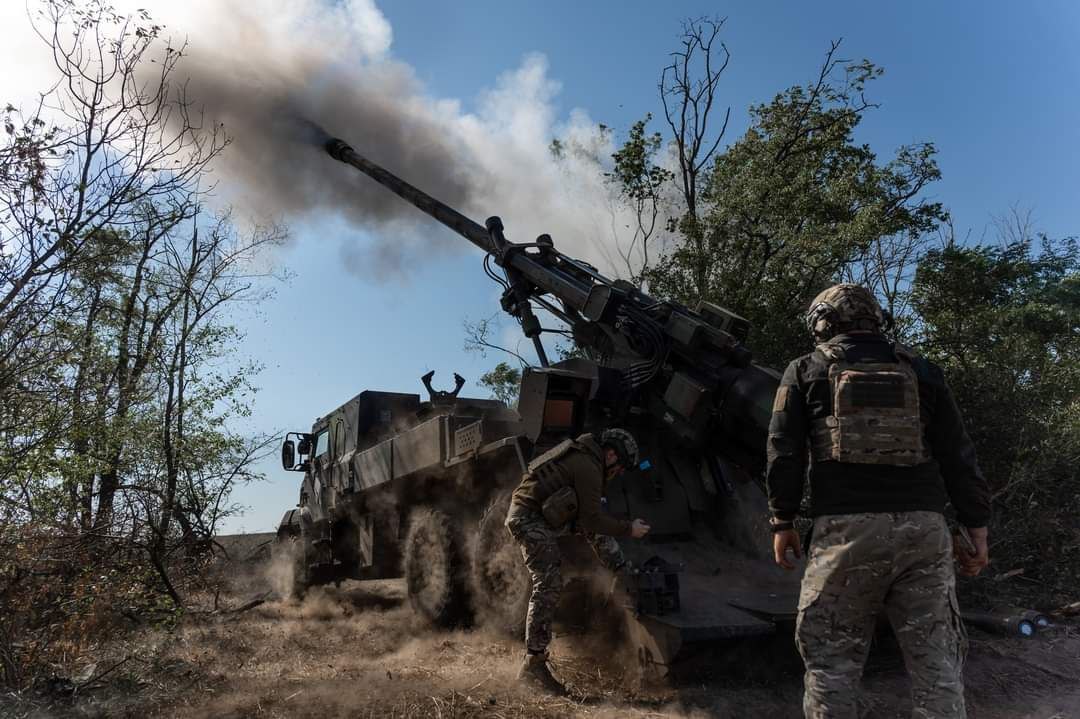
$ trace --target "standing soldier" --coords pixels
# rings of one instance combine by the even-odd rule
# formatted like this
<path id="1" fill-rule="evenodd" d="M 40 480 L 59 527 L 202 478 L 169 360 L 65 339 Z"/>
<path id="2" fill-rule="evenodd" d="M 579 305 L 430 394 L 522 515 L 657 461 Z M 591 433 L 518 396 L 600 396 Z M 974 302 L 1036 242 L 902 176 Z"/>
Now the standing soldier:
<path id="1" fill-rule="evenodd" d="M 976 462 L 974 448 L 940 368 L 883 336 L 884 316 L 871 291 L 856 285 L 840 283 L 816 296 L 805 319 L 818 348 L 788 364 L 776 395 L 769 432 L 767 477 L 776 563 L 792 570 L 787 551 L 801 558 L 798 535 L 792 523 L 800 509 L 807 460 L 810 467 L 812 533 L 799 602 L 797 644 L 806 666 L 804 704 L 805 717 L 855 717 L 858 686 L 878 614 L 884 610 L 897 636 L 912 683 L 914 717 L 965 717 L 962 670 L 966 639 L 957 605 L 952 541 L 943 513 L 949 500 L 976 547 L 976 553 L 955 552 L 962 573 L 975 576 L 988 563 L 987 524 L 990 517 L 989 490 Z"/>
<path id="2" fill-rule="evenodd" d="M 561 693 L 564 689 L 547 667 L 547 649 L 552 637 L 551 629 L 562 586 L 560 570 L 561 557 L 556 538 L 573 522 L 577 531 L 583 533 L 604 565 L 613 572 L 625 569 L 628 563 L 614 537 L 642 538 L 650 529 L 642 519 L 630 521 L 613 517 L 602 511 L 602 499 L 607 482 L 638 462 L 637 444 L 631 434 L 621 429 L 608 429 L 600 435 L 599 442 L 589 433 L 572 440 L 566 440 L 533 461 L 513 495 L 505 525 L 519 546 L 532 579 L 532 589 L 526 622 L 526 653 L 518 677 L 546 691 Z"/>

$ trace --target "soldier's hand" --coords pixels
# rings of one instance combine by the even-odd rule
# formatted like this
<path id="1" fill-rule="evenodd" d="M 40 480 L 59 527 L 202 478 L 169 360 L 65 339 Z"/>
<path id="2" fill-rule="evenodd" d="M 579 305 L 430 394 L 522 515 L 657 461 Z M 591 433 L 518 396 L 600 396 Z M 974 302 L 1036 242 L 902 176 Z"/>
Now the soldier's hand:
<path id="1" fill-rule="evenodd" d="M 966 576 L 977 576 L 988 564 L 988 530 L 985 526 L 980 528 L 968 528 L 968 533 L 975 548 L 974 554 L 957 546 L 956 553 L 960 573 Z"/>
<path id="2" fill-rule="evenodd" d="M 650 526 L 642 519 L 638 518 L 633 520 L 631 530 L 631 537 L 637 539 L 644 537 L 650 531 Z"/>
<path id="3" fill-rule="evenodd" d="M 802 552 L 799 534 L 794 528 L 786 530 L 775 532 L 773 536 L 774 552 L 775 561 L 777 565 L 787 570 L 794 570 L 795 564 L 788 558 L 787 553 L 790 548 L 796 558 L 802 558 Z"/>

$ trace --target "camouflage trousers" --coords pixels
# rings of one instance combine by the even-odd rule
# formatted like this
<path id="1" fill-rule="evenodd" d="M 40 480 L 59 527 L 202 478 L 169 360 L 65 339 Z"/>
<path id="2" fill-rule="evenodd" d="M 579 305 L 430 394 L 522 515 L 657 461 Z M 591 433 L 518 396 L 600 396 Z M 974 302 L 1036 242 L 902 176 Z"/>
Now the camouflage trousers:
<path id="1" fill-rule="evenodd" d="M 913 716 L 919 719 L 966 717 L 961 674 L 967 641 L 957 605 L 951 534 L 943 516 L 933 511 L 820 516 L 815 520 L 808 563 L 802 583 L 796 632 L 798 647 L 805 664 L 804 715 L 809 718 L 855 717 L 858 688 L 878 615 L 884 610 L 899 642 L 912 684 Z"/>
<path id="2" fill-rule="evenodd" d="M 512 504 L 504 524 L 519 546 L 532 582 L 532 588 L 526 621 L 526 650 L 532 653 L 544 653 L 552 640 L 552 627 L 562 587 L 561 556 L 557 541 L 558 537 L 571 533 L 569 528 L 556 530 L 539 513 L 527 508 Z M 614 537 L 581 532 L 582 536 L 588 541 L 604 566 L 613 571 L 625 564 L 625 558 Z"/>

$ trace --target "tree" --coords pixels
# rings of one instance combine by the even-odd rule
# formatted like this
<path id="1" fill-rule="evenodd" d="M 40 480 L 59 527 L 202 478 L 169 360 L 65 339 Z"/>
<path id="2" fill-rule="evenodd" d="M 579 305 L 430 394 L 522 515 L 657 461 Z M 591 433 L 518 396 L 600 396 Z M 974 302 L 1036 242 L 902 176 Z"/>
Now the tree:
<path id="1" fill-rule="evenodd" d="M 657 154 L 662 145 L 662 136 L 657 132 L 646 135 L 646 128 L 652 116 L 648 113 L 645 118 L 634 123 L 624 144 L 612 155 L 613 169 L 604 175 L 615 187 L 620 199 L 631 208 L 633 219 L 630 240 L 623 242 L 618 236 L 614 238 L 616 249 L 630 277 L 641 285 L 651 266 L 651 245 L 666 216 L 665 189 L 674 177 L 673 173 L 657 164 Z"/>
<path id="2" fill-rule="evenodd" d="M 492 350 L 510 355 L 520 365 L 516 368 L 504 361 L 500 361 L 490 370 L 482 375 L 476 385 L 490 390 L 492 398 L 503 402 L 509 406 L 516 406 L 523 367 L 528 367 L 529 363 L 518 353 L 493 342 L 490 336 L 499 329 L 498 314 L 475 322 L 464 321 L 463 326 L 465 333 L 464 349 L 468 352 L 475 352 L 486 358 L 487 352 Z"/>
<path id="3" fill-rule="evenodd" d="M 59 80 L 32 111 L 24 112 L 9 104 L 4 111 L 5 144 L 0 151 L 0 380 L 0 430 L 5 432 L 6 456 L 0 466 L 0 479 L 19 483 L 17 506 L 24 517 L 34 515 L 26 500 L 32 483 L 40 490 L 56 455 L 56 439 L 85 431 L 83 399 L 92 389 L 87 362 L 103 313 L 111 310 L 100 289 L 116 280 L 121 260 L 133 260 L 137 238 L 148 248 L 165 228 L 192 218 L 211 160 L 225 147 L 224 138 L 200 126 L 182 89 L 171 81 L 181 52 L 159 39 L 160 28 L 142 11 L 129 19 L 96 0 L 81 4 L 70 1 L 44 3 L 35 14 L 35 30 L 52 49 Z M 127 365 L 126 359 L 116 380 L 128 390 L 141 369 Z M 139 310 L 134 293 L 127 309 L 129 331 Z M 84 356 L 70 378 L 65 367 L 76 351 Z M 143 285 L 146 275 L 135 269 L 136 284 Z M 76 405 L 70 414 L 60 409 L 68 400 Z M 83 317 L 82 329 L 74 328 L 71 318 Z"/>
<path id="4" fill-rule="evenodd" d="M 507 362 L 501 361 L 493 369 L 481 376 L 478 382 L 479 386 L 488 388 L 491 392 L 492 398 L 499 400 L 509 406 L 515 406 L 517 402 L 521 379 L 521 370 L 510 366 Z"/>
<path id="5" fill-rule="evenodd" d="M 697 235 L 680 237 L 673 248 L 646 276 L 653 291 L 691 305 L 702 299 L 726 306 L 750 320 L 755 328 L 749 343 L 761 361 L 778 366 L 808 347 L 810 339 L 799 320 L 812 296 L 855 266 L 885 268 L 888 272 L 877 279 L 882 287 L 895 278 L 899 257 L 906 257 L 902 267 L 909 267 L 916 253 L 910 252 L 947 217 L 941 206 L 920 196 L 927 185 L 940 177 L 932 143 L 903 146 L 892 161 L 882 164 L 868 146 L 855 143 L 854 132 L 865 112 L 874 106 L 865 99 L 865 86 L 882 71 L 867 61 L 849 63 L 834 58 L 838 46 L 834 42 L 813 84 L 789 88 L 768 103 L 751 108 L 752 126 L 705 170 L 705 183 L 697 199 Z"/>
<path id="6" fill-rule="evenodd" d="M 1027 577 L 1040 578 L 1065 592 L 1078 570 L 1075 550 L 1080 544 L 1080 528 L 1074 519 L 1080 515 L 1080 346 L 1080 249 L 1074 239 L 1056 241 L 1024 234 L 1008 237 L 998 246 L 962 247 L 953 243 L 929 252 L 918 265 L 911 297 L 920 319 L 914 330 L 920 349 L 945 369 L 979 453 L 979 461 L 992 487 L 995 509 L 995 551 L 1003 568 L 1023 567 Z"/>
<path id="7" fill-rule="evenodd" d="M 107 612 L 182 605 L 190 568 L 210 544 L 218 521 L 236 510 L 229 497 L 234 485 L 257 478 L 252 464 L 267 448 L 267 438 L 236 433 L 231 421 L 250 412 L 251 376 L 258 368 L 236 356 L 240 337 L 230 320 L 237 304 L 265 298 L 271 273 L 259 252 L 285 239 L 285 229 L 274 225 L 238 232 L 226 210 L 213 216 L 204 206 L 210 189 L 209 164 L 228 144 L 213 128 L 203 128 L 180 84 L 173 80 L 182 52 L 165 42 L 145 11 L 122 17 L 98 0 L 45 2 L 34 20 L 40 35 L 53 49 L 58 80 L 33 111 L 4 110 L 5 138 L 0 149 L 0 546 L 0 616 L 0 655 L 14 666 L 31 660 L 21 647 L 48 645 L 55 629 L 87 606 L 55 605 L 59 585 Z M 25 644 L 12 627 L 37 636 Z"/>
<path id="8" fill-rule="evenodd" d="M 690 278 L 698 295 L 706 293 L 707 266 L 704 228 L 702 224 L 699 200 L 701 178 L 707 171 L 726 131 L 730 115 L 730 107 L 726 108 L 720 128 L 716 131 L 712 125 L 719 81 L 730 60 L 730 53 L 719 38 L 725 19 L 702 18 L 685 21 L 679 49 L 671 53 L 671 63 L 662 70 L 658 87 L 666 121 L 671 131 L 678 165 L 677 176 L 684 204 L 681 216 L 674 224 L 682 234 L 684 242 L 683 251 L 694 254 L 700 260 L 694 265 Z"/>

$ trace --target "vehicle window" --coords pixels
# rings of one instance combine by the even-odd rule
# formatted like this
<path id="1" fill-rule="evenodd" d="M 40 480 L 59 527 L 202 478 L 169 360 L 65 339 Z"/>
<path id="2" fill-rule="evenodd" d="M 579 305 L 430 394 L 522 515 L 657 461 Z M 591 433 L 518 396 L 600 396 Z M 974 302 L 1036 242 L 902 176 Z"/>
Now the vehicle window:
<path id="1" fill-rule="evenodd" d="M 329 448 L 329 431 L 324 429 L 317 434 L 316 441 L 315 456 L 318 457 L 326 453 Z"/>

